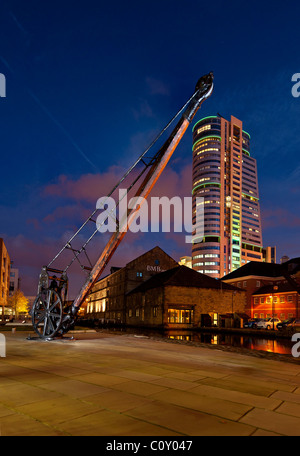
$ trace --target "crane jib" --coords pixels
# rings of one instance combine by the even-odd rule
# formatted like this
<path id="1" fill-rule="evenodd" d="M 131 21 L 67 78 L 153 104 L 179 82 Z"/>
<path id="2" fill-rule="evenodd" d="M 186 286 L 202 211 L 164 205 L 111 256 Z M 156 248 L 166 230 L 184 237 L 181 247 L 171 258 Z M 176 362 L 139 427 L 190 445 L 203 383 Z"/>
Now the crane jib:
<path id="1" fill-rule="evenodd" d="M 88 244 L 97 232 L 95 229 L 80 248 L 74 248 L 72 244 L 75 238 L 89 222 L 94 222 L 94 216 L 97 211 L 95 209 L 89 217 L 47 266 L 43 267 L 39 278 L 38 293 L 32 309 L 32 320 L 34 329 L 40 338 L 50 339 L 67 332 L 74 323 L 78 310 L 90 292 L 92 287 L 101 275 L 126 233 L 129 229 L 115 230 L 97 261 L 92 265 L 86 250 Z M 144 202 L 162 173 L 203 101 L 209 97 L 213 90 L 213 74 L 209 73 L 198 80 L 194 94 L 157 137 L 149 147 L 129 169 L 114 187 L 108 196 L 113 193 L 138 164 L 143 164 L 144 166 L 138 177 L 134 177 L 128 188 L 132 189 L 139 180 L 143 179 L 135 193 L 135 197 L 141 197 Z M 67 271 L 74 261 L 78 261 L 81 267 L 88 275 L 79 293 L 72 304 L 68 306 L 67 301 L 68 282 Z M 180 119 L 164 144 L 154 156 L 149 159 L 146 154 L 154 144 L 179 114 L 182 114 Z M 53 263 L 66 251 L 71 250 L 74 256 L 64 269 L 51 267 Z M 127 229 L 137 216 L 142 205 L 130 209 L 126 219 Z M 80 260 L 81 254 L 88 262 L 88 266 L 83 265 Z M 62 275 L 58 278 L 48 274 L 54 272 Z M 49 285 L 50 278 L 52 281 Z"/>

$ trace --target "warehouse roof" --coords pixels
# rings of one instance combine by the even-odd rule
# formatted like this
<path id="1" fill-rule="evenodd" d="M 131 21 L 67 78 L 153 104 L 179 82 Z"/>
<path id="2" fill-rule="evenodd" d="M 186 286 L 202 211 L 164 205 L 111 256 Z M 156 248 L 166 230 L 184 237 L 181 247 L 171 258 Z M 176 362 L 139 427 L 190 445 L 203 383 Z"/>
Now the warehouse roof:
<path id="1" fill-rule="evenodd" d="M 260 262 L 256 261 L 251 261 L 232 272 L 223 277 L 222 280 L 229 280 L 236 279 L 249 276 L 268 277 L 273 278 L 279 277 L 283 277 L 287 274 L 291 275 L 294 274 L 300 270 L 300 257 L 298 257 L 281 264 L 273 263 Z"/>
<path id="2" fill-rule="evenodd" d="M 192 287 L 201 288 L 230 290 L 232 291 L 241 290 L 237 288 L 201 273 L 185 266 L 179 266 L 155 275 L 132 290 L 128 294 L 139 292 L 143 292 L 147 290 L 165 286 L 171 286 Z"/>

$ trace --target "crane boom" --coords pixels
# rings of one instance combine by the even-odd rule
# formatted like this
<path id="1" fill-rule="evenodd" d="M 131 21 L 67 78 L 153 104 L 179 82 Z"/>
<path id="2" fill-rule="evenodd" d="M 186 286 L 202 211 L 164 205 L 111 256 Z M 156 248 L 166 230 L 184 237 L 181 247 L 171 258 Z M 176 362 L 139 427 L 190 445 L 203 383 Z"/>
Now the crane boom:
<path id="1" fill-rule="evenodd" d="M 48 267 L 44 267 L 40 276 L 39 289 L 38 296 L 33 307 L 33 326 L 38 335 L 43 338 L 52 338 L 59 333 L 66 333 L 75 320 L 76 314 L 88 295 L 91 289 L 100 276 L 122 240 L 131 224 L 137 215 L 143 201 L 147 199 L 153 187 L 159 178 L 166 166 L 188 127 L 204 100 L 210 96 L 213 90 L 213 74 L 209 73 L 199 79 L 193 95 L 188 102 L 182 115 L 172 132 L 162 147 L 158 151 L 155 156 L 138 177 L 139 178 L 147 171 L 142 182 L 135 193 L 135 197 L 140 197 L 141 204 L 129 210 L 126 216 L 126 220 L 121 220 L 122 229 L 117 229 L 111 236 L 103 251 L 93 267 L 85 269 L 90 269 L 86 280 L 79 293 L 72 304 L 65 310 L 61 301 L 61 295 L 67 285 L 66 270 L 69 266 L 63 270 L 49 268 L 53 261 L 49 263 Z M 47 287 L 48 271 L 61 273 L 60 284 L 57 289 Z M 71 246 L 69 241 L 57 256 L 66 248 L 72 249 L 75 254 L 74 258 L 71 263 L 77 259 L 80 253 L 85 250 L 86 242 L 80 250 L 75 251 Z M 131 189 L 138 179 L 134 179 Z M 128 171 L 125 176 L 129 175 Z"/>

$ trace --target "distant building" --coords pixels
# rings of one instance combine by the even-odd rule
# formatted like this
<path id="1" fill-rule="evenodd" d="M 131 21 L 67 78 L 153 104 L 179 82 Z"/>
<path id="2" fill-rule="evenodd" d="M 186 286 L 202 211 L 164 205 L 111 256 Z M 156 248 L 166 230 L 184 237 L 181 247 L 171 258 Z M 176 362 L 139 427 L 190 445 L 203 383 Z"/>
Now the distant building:
<path id="1" fill-rule="evenodd" d="M 192 268 L 192 257 L 190 256 L 183 256 L 185 257 L 181 257 L 179 262 L 178 263 L 179 265 L 184 266 L 191 268 Z"/>
<path id="2" fill-rule="evenodd" d="M 11 315 L 11 310 L 8 306 L 9 289 L 10 275 L 10 258 L 6 247 L 3 239 L 0 237 L 0 319 L 3 320 Z"/>
<path id="3" fill-rule="evenodd" d="M 9 296 L 12 296 L 15 292 L 15 291 L 19 289 L 19 270 L 15 268 L 11 267 L 10 271 L 9 288 Z"/>
<path id="4" fill-rule="evenodd" d="M 289 261 L 289 257 L 285 255 L 281 257 L 280 262 L 282 264 L 288 261 Z"/>
<path id="5" fill-rule="evenodd" d="M 233 272 L 222 278 L 223 282 L 245 290 L 247 298 L 246 312 L 252 317 L 263 318 L 276 314 L 278 318 L 285 319 L 295 317 L 299 317 L 300 275 L 300 258 L 295 258 L 280 264 L 262 262 L 250 262 Z"/>
<path id="6" fill-rule="evenodd" d="M 271 247 L 269 246 L 265 248 L 264 247 L 262 251 L 263 255 L 263 261 L 267 262 L 268 263 L 276 263 L 276 247 Z"/>
<path id="7" fill-rule="evenodd" d="M 196 236 L 192 247 L 193 269 L 216 278 L 220 278 L 233 271 L 250 261 L 262 261 L 262 238 L 260 208 L 256 160 L 250 156 L 250 137 L 248 133 L 243 131 L 243 122 L 232 116 L 230 122 L 218 115 L 204 118 L 198 121 L 193 128 L 193 223 L 196 224 L 196 208 L 202 204 L 204 208 L 204 237 L 202 242 L 197 242 Z M 204 198 L 204 201 L 197 202 L 196 198 Z"/>
<path id="8" fill-rule="evenodd" d="M 260 288 L 260 289 L 253 293 L 251 315 L 252 318 L 267 318 L 271 317 L 278 318 L 283 321 L 287 319 L 300 317 L 299 310 L 299 287 L 293 286 L 292 284 L 285 282 L 281 282 L 276 285 L 267 285 Z"/>

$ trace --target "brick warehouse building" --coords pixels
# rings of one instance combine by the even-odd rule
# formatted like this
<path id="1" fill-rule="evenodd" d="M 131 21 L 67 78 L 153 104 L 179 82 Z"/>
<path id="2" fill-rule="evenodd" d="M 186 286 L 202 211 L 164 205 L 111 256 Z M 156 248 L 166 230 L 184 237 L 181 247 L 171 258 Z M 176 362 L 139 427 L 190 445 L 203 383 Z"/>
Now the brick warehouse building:
<path id="1" fill-rule="evenodd" d="M 85 305 L 82 306 L 81 315 L 84 314 L 84 318 L 96 319 L 102 322 L 108 322 L 122 324 L 126 323 L 126 294 L 133 289 L 156 274 L 172 268 L 178 265 L 176 261 L 164 252 L 160 247 L 157 246 L 149 251 L 128 263 L 122 268 L 111 268 L 111 274 L 101 279 L 94 285 Z"/>
<path id="2" fill-rule="evenodd" d="M 123 268 L 112 268 L 112 273 L 98 281 L 93 288 L 83 308 L 84 318 L 97 320 L 101 323 L 123 324 L 136 326 L 177 327 L 183 328 L 187 327 L 221 325 L 221 315 L 244 312 L 246 299 L 244 291 L 236 288 L 186 267 L 181 266 L 161 249 L 156 247 L 130 262 Z"/>
<path id="3" fill-rule="evenodd" d="M 161 327 L 173 329 L 217 326 L 225 326 L 225 317 L 232 317 L 244 314 L 246 300 L 245 292 L 203 274 L 197 272 L 185 266 L 178 266 L 172 269 L 156 275 L 128 293 L 126 307 L 127 314 L 126 321 L 128 325 Z"/>

